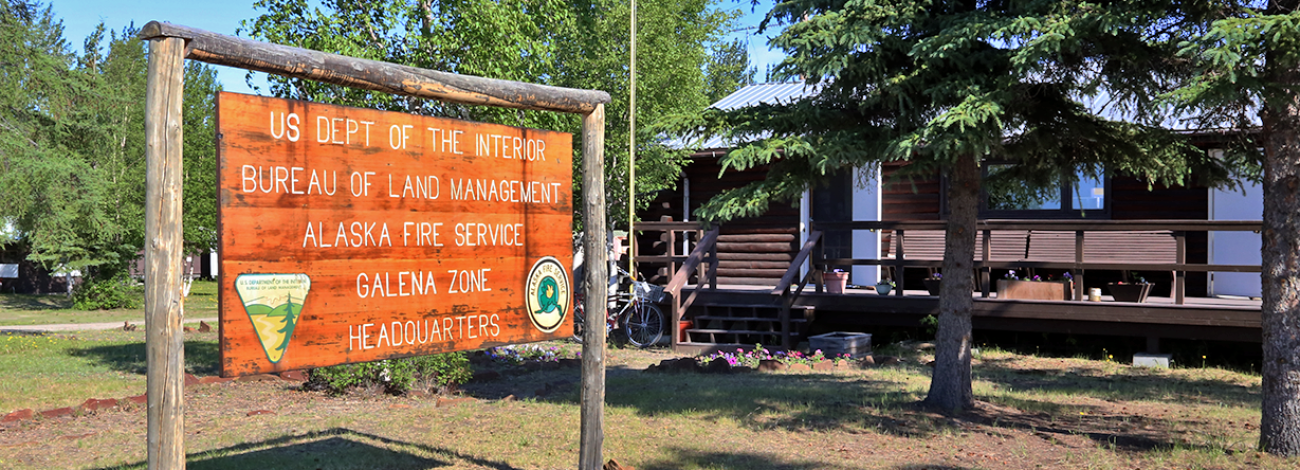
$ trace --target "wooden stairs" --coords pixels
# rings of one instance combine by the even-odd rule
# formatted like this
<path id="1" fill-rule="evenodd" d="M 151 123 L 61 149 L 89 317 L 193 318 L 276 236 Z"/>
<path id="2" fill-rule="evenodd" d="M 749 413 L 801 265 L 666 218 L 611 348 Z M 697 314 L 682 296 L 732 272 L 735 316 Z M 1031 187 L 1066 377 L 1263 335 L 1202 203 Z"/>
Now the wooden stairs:
<path id="1" fill-rule="evenodd" d="M 770 304 L 748 304 L 736 302 L 712 302 L 705 300 L 692 306 L 683 318 L 693 325 L 685 329 L 684 341 L 679 342 L 679 347 L 706 349 L 739 346 L 751 347 L 756 344 L 763 344 L 770 348 L 782 344 L 781 306 Z M 791 310 L 791 343 L 797 344 L 804 339 L 813 310 L 810 306 L 793 306 Z"/>
<path id="2" fill-rule="evenodd" d="M 664 282 L 670 318 L 669 332 L 674 335 L 674 348 L 701 352 L 725 348 L 746 347 L 762 344 L 774 349 L 793 347 L 805 339 L 814 308 L 797 303 L 797 298 L 808 278 L 796 279 L 801 267 L 820 235 L 820 231 L 795 253 L 796 235 L 793 231 L 763 231 L 750 227 L 739 233 L 722 233 L 718 226 L 703 234 L 698 224 L 662 221 L 637 223 L 637 228 L 651 241 L 637 246 L 647 246 L 663 254 L 637 254 L 637 260 L 644 264 L 661 264 L 666 266 L 647 273 L 652 282 Z M 756 298 L 751 292 L 741 293 L 716 290 L 718 284 L 749 287 L 771 294 Z M 697 240 L 688 256 L 677 254 L 680 237 L 691 237 Z M 655 238 L 654 231 L 662 232 Z"/>

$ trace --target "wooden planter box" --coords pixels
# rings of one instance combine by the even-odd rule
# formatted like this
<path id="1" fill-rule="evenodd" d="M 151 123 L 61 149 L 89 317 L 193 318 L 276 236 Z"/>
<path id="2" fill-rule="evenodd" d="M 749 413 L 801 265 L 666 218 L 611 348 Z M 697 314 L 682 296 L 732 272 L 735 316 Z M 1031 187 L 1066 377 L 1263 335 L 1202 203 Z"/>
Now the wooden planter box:
<path id="1" fill-rule="evenodd" d="M 923 279 L 923 282 L 930 296 L 936 296 L 940 295 L 941 279 Z"/>
<path id="2" fill-rule="evenodd" d="M 871 353 L 871 334 L 852 332 L 833 332 L 828 334 L 817 335 L 809 337 L 809 348 L 814 351 L 820 349 L 826 357 L 831 358 L 844 354 L 849 354 L 851 358 L 859 358 Z"/>
<path id="3" fill-rule="evenodd" d="M 1107 285 L 1109 292 L 1115 301 L 1140 303 L 1145 302 L 1151 289 L 1154 284 L 1149 283 L 1139 284 L 1121 284 L 1111 283 Z"/>
<path id="4" fill-rule="evenodd" d="M 1037 300 L 1064 300 L 1072 297 L 1072 282 L 1064 281 L 1033 281 L 1000 279 L 997 283 L 997 299 Z"/>

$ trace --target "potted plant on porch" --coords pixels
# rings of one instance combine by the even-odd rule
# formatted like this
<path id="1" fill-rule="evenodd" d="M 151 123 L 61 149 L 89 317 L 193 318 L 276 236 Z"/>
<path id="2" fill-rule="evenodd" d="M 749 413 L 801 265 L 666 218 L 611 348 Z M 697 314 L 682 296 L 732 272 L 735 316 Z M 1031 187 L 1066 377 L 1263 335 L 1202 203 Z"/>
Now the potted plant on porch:
<path id="1" fill-rule="evenodd" d="M 827 292 L 831 294 L 842 294 L 847 286 L 847 281 L 849 277 L 849 273 L 841 269 L 835 269 L 831 271 L 823 272 L 823 279 Z"/>
<path id="2" fill-rule="evenodd" d="M 1061 280 L 1052 279 L 1050 274 L 1046 280 L 1037 275 L 1024 279 L 1017 276 L 1016 271 L 1011 270 L 1003 278 L 998 280 L 997 287 L 997 299 L 1037 300 L 1063 300 L 1073 297 L 1069 294 L 1072 290 L 1072 276 L 1068 272 L 1063 275 Z"/>
<path id="3" fill-rule="evenodd" d="M 879 295 L 888 295 L 895 286 L 895 284 L 892 280 L 886 279 L 882 279 L 875 285 L 876 291 Z"/>
<path id="4" fill-rule="evenodd" d="M 1116 283 L 1108 283 L 1107 286 L 1109 292 L 1115 301 L 1141 303 L 1145 302 L 1149 294 L 1153 284 L 1146 281 L 1144 277 L 1135 274 L 1134 277 L 1135 282 L 1130 283 L 1123 281 Z"/>
<path id="5" fill-rule="evenodd" d="M 922 280 L 928 292 L 932 296 L 937 296 L 939 295 L 942 277 L 942 274 L 937 272 Z"/>

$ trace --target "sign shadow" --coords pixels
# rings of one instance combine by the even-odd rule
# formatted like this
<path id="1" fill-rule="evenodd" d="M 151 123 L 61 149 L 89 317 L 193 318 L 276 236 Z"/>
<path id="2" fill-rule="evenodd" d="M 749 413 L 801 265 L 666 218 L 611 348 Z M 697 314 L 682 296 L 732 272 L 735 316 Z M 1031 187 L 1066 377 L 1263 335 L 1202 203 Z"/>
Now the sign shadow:
<path id="1" fill-rule="evenodd" d="M 346 468 L 427 469 L 456 467 L 469 463 L 476 467 L 500 470 L 518 470 L 518 468 L 505 463 L 468 455 L 449 449 L 417 443 L 401 441 L 344 428 L 334 428 L 325 430 L 189 453 L 186 457 L 186 468 L 194 470 L 245 468 Z M 145 461 L 123 466 L 126 467 L 144 466 Z M 124 467 L 114 465 L 99 470 Z"/>

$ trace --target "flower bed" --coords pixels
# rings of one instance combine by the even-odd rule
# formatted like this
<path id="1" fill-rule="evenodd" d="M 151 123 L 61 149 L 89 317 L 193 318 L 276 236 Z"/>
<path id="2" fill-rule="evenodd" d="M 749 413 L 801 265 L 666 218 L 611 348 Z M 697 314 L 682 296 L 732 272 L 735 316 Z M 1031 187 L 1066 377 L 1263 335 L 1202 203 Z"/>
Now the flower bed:
<path id="1" fill-rule="evenodd" d="M 737 348 L 735 352 L 716 352 L 700 359 L 701 362 L 708 363 L 720 358 L 725 359 L 732 367 L 741 366 L 757 368 L 762 361 L 776 361 L 788 365 L 797 364 L 808 365 L 828 361 L 836 362 L 843 361 L 847 362 L 851 360 L 848 354 L 832 357 L 826 357 L 820 349 L 816 350 L 811 355 L 805 355 L 798 351 L 793 351 L 788 354 L 784 351 L 771 352 L 765 349 L 761 344 L 757 344 L 754 349 L 747 351 L 742 348 Z"/>
<path id="2" fill-rule="evenodd" d="M 556 362 L 563 358 L 568 357 L 567 351 L 555 346 L 547 347 L 525 344 L 494 347 L 486 350 L 485 355 L 495 361 L 508 364 L 522 364 L 526 362 Z"/>
<path id="3" fill-rule="evenodd" d="M 1044 279 L 1039 276 L 1034 276 L 1028 279 L 1021 279 L 1017 277 L 1015 271 L 1009 271 L 1005 278 L 997 280 L 997 299 L 1039 300 L 1064 300 L 1072 297 L 1072 276 L 1068 272 L 1063 275 L 1063 279 L 1057 280 L 1050 278 Z"/>

